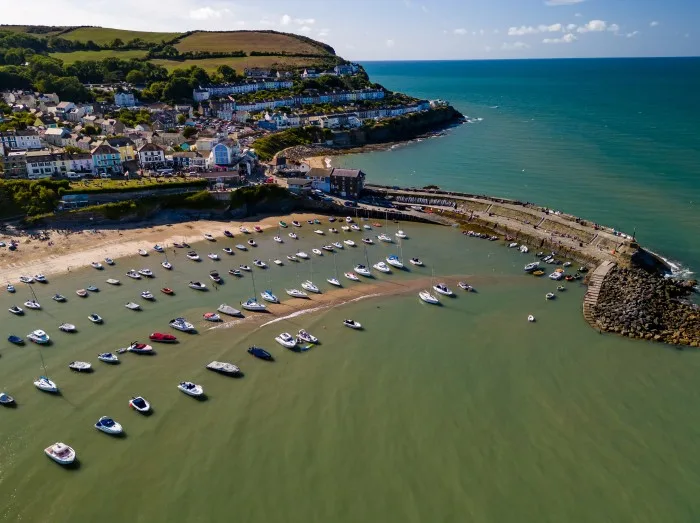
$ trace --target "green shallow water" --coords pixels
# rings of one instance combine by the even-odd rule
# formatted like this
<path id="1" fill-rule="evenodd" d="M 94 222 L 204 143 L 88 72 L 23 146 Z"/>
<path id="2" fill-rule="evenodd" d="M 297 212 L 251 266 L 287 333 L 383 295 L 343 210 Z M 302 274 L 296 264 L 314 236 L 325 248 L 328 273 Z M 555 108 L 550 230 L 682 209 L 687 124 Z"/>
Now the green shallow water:
<path id="1" fill-rule="evenodd" d="M 381 288 L 398 294 L 357 299 L 372 293 L 366 283 L 354 284 L 345 304 L 295 316 L 291 305 L 266 320 L 281 320 L 261 328 L 247 321 L 230 328 L 209 329 L 199 318 L 224 300 L 233 305 L 252 294 L 251 276 L 236 280 L 223 273 L 232 266 L 326 244 L 304 225 L 301 241 L 275 245 L 271 234 L 257 235 L 261 247 L 218 262 L 192 263 L 178 250 L 172 274 L 158 268 L 159 257 L 122 260 L 101 273 L 88 268 L 34 287 L 45 309 L 17 318 L 1 312 L 3 332 L 24 335 L 35 328 L 45 328 L 56 342 L 48 348 L 16 347 L 0 341 L 0 388 L 16 396 L 18 408 L 0 410 L 0 515 L 4 521 L 218 521 L 233 517 L 248 522 L 599 521 L 623 522 L 698 521 L 700 466 L 696 354 L 597 334 L 582 321 L 580 310 L 584 288 L 574 283 L 552 303 L 543 298 L 557 284 L 523 275 L 522 266 L 530 259 L 499 244 L 466 238 L 453 229 L 410 224 L 403 256 L 420 256 L 428 267 L 378 278 Z M 197 323 L 199 335 L 178 334 L 181 344 L 157 346 L 157 356 L 124 355 L 118 367 L 99 363 L 96 353 L 117 348 L 156 330 L 168 332 L 167 321 L 180 314 Z M 442 308 L 420 304 L 414 291 L 400 292 L 416 278 L 434 271 L 452 282 L 466 277 L 480 291 L 442 300 Z M 281 297 L 284 285 L 296 286 L 310 275 L 310 262 L 255 271 L 258 291 L 269 287 Z M 322 344 L 304 353 L 292 353 L 273 342 L 274 335 L 305 328 L 320 338 Z M 65 470 L 42 456 L 42 449 L 58 439 L 74 446 L 81 462 L 76 470 Z M 134 313 L 122 306 L 146 287 L 155 292 L 166 284 L 178 292 Z M 185 288 L 190 279 L 204 279 L 213 266 L 227 279 L 219 291 L 198 292 Z M 63 394 L 55 397 L 36 391 L 31 381 L 42 372 L 39 352 Z M 91 428 L 101 415 L 110 415 L 125 426 L 126 437 L 116 440 Z M 203 369 L 213 359 L 236 362 L 246 374 L 242 379 L 227 378 Z M 313 260 L 313 279 L 327 292 L 326 278 L 334 273 L 332 255 Z M 185 379 L 203 384 L 209 399 L 199 402 L 180 393 L 175 385 Z M 346 249 L 335 257 L 341 273 L 363 259 L 363 249 Z M 158 277 L 147 284 L 125 278 L 126 269 L 151 266 Z M 143 394 L 155 408 L 147 418 L 129 410 L 128 399 Z M 88 376 L 71 373 L 65 365 L 76 358 L 91 361 L 97 370 Z M 255 343 L 275 354 L 275 363 L 255 360 L 244 351 Z M 368 249 L 371 263 L 397 250 L 397 246 L 377 245 Z M 73 291 L 94 281 L 102 291 L 81 301 Z M 26 299 L 21 288 L 15 296 L 0 295 L 1 310 Z M 238 238 L 195 247 L 200 254 L 239 242 Z M 339 324 L 348 316 L 363 323 L 365 331 L 352 331 Z M 75 323 L 81 332 L 69 336 L 56 330 L 62 321 Z M 105 326 L 90 325 L 85 316 L 94 310 L 106 318 Z M 70 302 L 60 305 L 49 300 L 55 291 L 65 294 Z M 123 280 L 119 288 L 103 283 L 109 276 Z M 525 320 L 530 312 L 539 320 L 533 325 Z"/>

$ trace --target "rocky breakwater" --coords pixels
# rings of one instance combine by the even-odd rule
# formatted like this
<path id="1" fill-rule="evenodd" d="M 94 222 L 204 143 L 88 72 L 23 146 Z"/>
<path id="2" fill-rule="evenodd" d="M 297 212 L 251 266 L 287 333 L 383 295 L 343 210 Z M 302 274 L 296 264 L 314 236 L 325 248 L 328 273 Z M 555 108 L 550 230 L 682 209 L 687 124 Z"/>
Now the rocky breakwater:
<path id="1" fill-rule="evenodd" d="M 594 326 L 602 331 L 615 333 L 632 338 L 651 340 L 682 346 L 700 347 L 700 307 L 691 303 L 689 297 L 696 282 L 679 280 L 664 277 L 637 267 L 626 268 L 614 267 L 607 274 L 601 285 L 596 305 L 590 308 Z"/>

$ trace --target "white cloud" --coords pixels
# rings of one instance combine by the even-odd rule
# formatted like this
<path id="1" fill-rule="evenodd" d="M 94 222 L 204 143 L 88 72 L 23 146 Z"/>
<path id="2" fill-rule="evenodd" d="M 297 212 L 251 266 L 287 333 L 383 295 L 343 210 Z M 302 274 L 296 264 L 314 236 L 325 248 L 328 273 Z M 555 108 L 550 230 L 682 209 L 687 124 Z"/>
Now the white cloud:
<path id="1" fill-rule="evenodd" d="M 395 46 L 395 41 L 392 39 L 387 39 L 385 42 L 386 47 L 391 48 Z"/>
<path id="2" fill-rule="evenodd" d="M 573 43 L 578 39 L 573 33 L 569 33 L 559 38 L 547 38 L 542 41 L 542 43 L 547 44 Z"/>
<path id="3" fill-rule="evenodd" d="M 312 29 L 308 26 L 302 26 L 299 30 L 300 32 L 305 33 L 309 33 L 311 30 Z"/>
<path id="4" fill-rule="evenodd" d="M 312 18 L 305 18 L 307 19 L 301 18 L 296 18 L 293 20 L 295 24 L 300 25 L 311 25 L 315 24 L 316 20 Z"/>
<path id="5" fill-rule="evenodd" d="M 657 21 L 653 21 L 650 23 L 650 27 L 655 27 L 659 25 L 659 22 Z"/>
<path id="6" fill-rule="evenodd" d="M 429 11 L 429 10 L 425 5 L 421 5 L 421 9 L 424 13 L 428 13 Z"/>
<path id="7" fill-rule="evenodd" d="M 548 26 L 546 25 L 539 25 L 537 29 L 538 29 L 539 32 L 560 32 L 564 29 L 563 28 L 561 24 L 557 23 L 558 24 L 553 24 Z"/>
<path id="8" fill-rule="evenodd" d="M 219 19 L 226 15 L 230 14 L 230 10 L 225 8 L 218 10 L 207 6 L 193 10 L 192 9 L 189 13 L 190 18 L 197 20 L 202 20 Z"/>
<path id="9" fill-rule="evenodd" d="M 453 30 L 453 33 L 457 35 L 465 35 L 467 34 L 467 30 L 464 28 L 458 28 Z"/>
<path id="10" fill-rule="evenodd" d="M 479 32 L 480 35 L 484 35 L 485 31 L 484 29 L 480 29 Z"/>
<path id="11" fill-rule="evenodd" d="M 625 36 L 628 38 L 632 38 L 640 34 L 639 31 L 636 30 L 626 34 Z"/>
<path id="12" fill-rule="evenodd" d="M 578 17 L 582 17 L 582 14 L 580 13 L 575 13 L 575 15 L 573 16 Z"/>
<path id="13" fill-rule="evenodd" d="M 500 33 L 499 29 L 494 29 L 493 32 L 493 34 L 498 34 Z"/>
<path id="14" fill-rule="evenodd" d="M 554 6 L 571 5 L 580 3 L 584 1 L 585 0 L 545 0 L 545 4 L 549 6 Z"/>
<path id="15" fill-rule="evenodd" d="M 620 29 L 620 26 L 617 24 L 612 24 L 608 27 L 608 31 L 618 33 Z"/>
<path id="16" fill-rule="evenodd" d="M 280 22 L 283 25 L 288 25 L 291 23 L 292 19 L 292 17 L 286 14 L 282 16 Z"/>
<path id="17" fill-rule="evenodd" d="M 522 42 L 518 41 L 514 43 L 512 43 L 504 42 L 501 47 L 501 49 L 506 50 L 520 50 L 529 48 L 530 46 Z"/>
<path id="18" fill-rule="evenodd" d="M 488 46 L 484 46 L 484 50 L 485 52 L 489 52 L 493 49 L 491 47 L 487 45 Z"/>
<path id="19" fill-rule="evenodd" d="M 566 26 L 566 30 L 569 31 L 574 31 L 577 27 L 577 25 L 572 23 Z"/>
<path id="20" fill-rule="evenodd" d="M 580 33 L 593 32 L 598 32 L 605 31 L 608 27 L 607 22 L 600 20 L 591 20 L 586 24 L 582 26 L 578 27 L 577 31 Z"/>
<path id="21" fill-rule="evenodd" d="M 510 27 L 507 34 L 510 36 L 521 36 L 529 34 L 536 34 L 539 32 L 537 28 L 530 26 L 523 26 L 519 27 Z"/>
<path id="22" fill-rule="evenodd" d="M 318 36 L 321 37 L 326 37 L 329 35 L 330 31 L 330 30 L 326 28 L 322 28 L 324 29 L 319 30 Z"/>

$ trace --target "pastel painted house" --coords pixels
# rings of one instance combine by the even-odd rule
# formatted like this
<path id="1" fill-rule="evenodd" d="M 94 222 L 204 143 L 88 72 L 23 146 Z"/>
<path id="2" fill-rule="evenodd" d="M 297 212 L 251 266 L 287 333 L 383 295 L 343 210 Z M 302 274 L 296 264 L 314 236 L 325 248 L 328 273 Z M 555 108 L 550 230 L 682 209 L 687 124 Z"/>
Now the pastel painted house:
<path id="1" fill-rule="evenodd" d="M 94 172 L 100 174 L 104 173 L 109 174 L 123 174 L 122 159 L 118 149 L 103 141 L 98 145 L 91 152 L 94 169 Z"/>

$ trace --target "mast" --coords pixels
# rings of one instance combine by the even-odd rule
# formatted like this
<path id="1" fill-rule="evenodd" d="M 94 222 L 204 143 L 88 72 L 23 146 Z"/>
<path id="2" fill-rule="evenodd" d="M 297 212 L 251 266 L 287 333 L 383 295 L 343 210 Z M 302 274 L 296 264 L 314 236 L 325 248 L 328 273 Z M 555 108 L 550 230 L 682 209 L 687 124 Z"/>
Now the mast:
<path id="1" fill-rule="evenodd" d="M 251 270 L 252 281 L 253 291 L 253 299 L 257 301 L 257 294 L 256 290 L 255 283 L 254 271 Z"/>
<path id="2" fill-rule="evenodd" d="M 40 356 L 41 361 L 43 370 L 44 372 L 44 377 L 45 375 L 48 379 L 48 373 L 46 369 L 44 359 L 43 361 L 43 356 L 40 350 L 38 350 L 38 352 Z"/>

